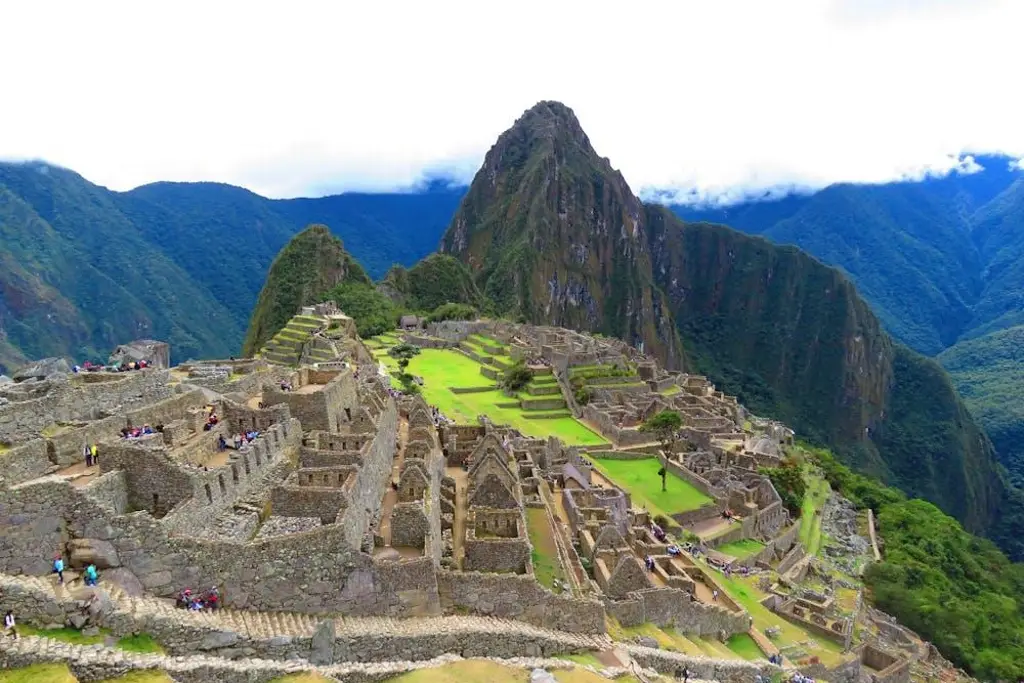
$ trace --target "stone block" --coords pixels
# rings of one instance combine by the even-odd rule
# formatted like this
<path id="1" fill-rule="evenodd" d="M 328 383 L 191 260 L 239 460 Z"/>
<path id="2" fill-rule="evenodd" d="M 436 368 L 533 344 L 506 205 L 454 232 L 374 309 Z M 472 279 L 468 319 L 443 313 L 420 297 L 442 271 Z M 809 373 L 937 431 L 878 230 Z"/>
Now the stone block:
<path id="1" fill-rule="evenodd" d="M 96 539 L 73 539 L 68 543 L 69 565 L 74 568 L 83 568 L 93 563 L 99 569 L 108 569 L 120 567 L 121 563 L 117 552 L 113 545 L 107 541 Z"/>

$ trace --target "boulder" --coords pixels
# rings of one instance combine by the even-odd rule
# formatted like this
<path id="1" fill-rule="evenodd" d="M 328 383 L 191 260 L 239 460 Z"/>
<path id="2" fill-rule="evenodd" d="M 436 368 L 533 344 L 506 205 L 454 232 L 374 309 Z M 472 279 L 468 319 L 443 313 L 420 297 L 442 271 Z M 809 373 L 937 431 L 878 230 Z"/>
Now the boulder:
<path id="1" fill-rule="evenodd" d="M 115 568 L 104 572 L 103 580 L 116 586 L 122 590 L 126 594 L 131 597 L 137 597 L 143 595 L 144 591 L 144 587 L 137 577 L 130 570 L 123 568 Z"/>
<path id="2" fill-rule="evenodd" d="M 326 665 L 333 664 L 334 660 L 335 628 L 334 620 L 323 620 L 317 627 L 312 637 L 309 661 L 314 664 L 321 665 Z"/>
<path id="3" fill-rule="evenodd" d="M 557 683 L 557 679 L 549 672 L 544 669 L 536 668 L 531 671 L 530 679 L 530 683 Z"/>
<path id="4" fill-rule="evenodd" d="M 24 366 L 15 371 L 12 376 L 14 381 L 19 382 L 31 379 L 44 379 L 56 375 L 65 375 L 71 372 L 71 368 L 65 359 L 54 357 L 40 360 L 27 366 Z"/>
<path id="5" fill-rule="evenodd" d="M 199 645 L 199 649 L 205 651 L 231 647 L 235 645 L 240 639 L 237 633 L 229 631 L 215 631 L 207 634 L 203 639 Z"/>
<path id="6" fill-rule="evenodd" d="M 657 640 L 652 637 L 646 636 L 639 636 L 635 638 L 635 642 L 639 645 L 650 648 L 655 649 L 659 649 L 659 644 Z"/>
<path id="7" fill-rule="evenodd" d="M 99 570 L 119 567 L 121 563 L 115 548 L 109 542 L 97 539 L 74 539 L 68 543 L 69 561 L 70 566 L 74 568 L 83 568 L 90 564 L 94 564 Z"/>

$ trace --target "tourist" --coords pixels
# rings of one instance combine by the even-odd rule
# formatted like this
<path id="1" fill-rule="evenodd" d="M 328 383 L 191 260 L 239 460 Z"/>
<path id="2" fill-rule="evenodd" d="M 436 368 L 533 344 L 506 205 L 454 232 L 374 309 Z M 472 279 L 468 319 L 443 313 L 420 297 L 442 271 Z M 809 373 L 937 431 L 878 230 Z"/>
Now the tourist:
<path id="1" fill-rule="evenodd" d="M 98 449 L 97 444 L 93 443 L 90 447 L 90 450 L 92 458 L 92 465 L 98 465 Z"/>
<path id="2" fill-rule="evenodd" d="M 87 586 L 97 586 L 98 577 L 97 570 L 94 564 L 90 563 L 87 567 L 85 571 L 84 579 Z"/>
<path id="3" fill-rule="evenodd" d="M 5 615 L 4 624 L 5 633 L 9 633 L 14 639 L 18 638 L 14 616 L 12 611 L 8 610 Z"/>
<path id="4" fill-rule="evenodd" d="M 713 591 L 713 600 L 716 601 L 718 600 L 719 591 L 716 589 L 714 590 Z"/>
<path id="5" fill-rule="evenodd" d="M 218 436 L 218 451 L 224 451 L 227 447 L 227 443 L 223 435 Z"/>
<path id="6" fill-rule="evenodd" d="M 57 574 L 58 578 L 59 584 L 63 585 L 64 583 L 63 570 L 64 572 L 64 563 L 62 558 L 60 554 L 57 554 L 53 562 L 53 573 Z"/>
<path id="7" fill-rule="evenodd" d="M 89 444 L 85 444 L 83 448 L 83 453 L 86 465 L 86 467 L 93 467 L 93 462 L 91 450 Z"/>
<path id="8" fill-rule="evenodd" d="M 756 673 L 755 678 L 755 683 L 763 683 L 763 679 L 761 675 Z"/>

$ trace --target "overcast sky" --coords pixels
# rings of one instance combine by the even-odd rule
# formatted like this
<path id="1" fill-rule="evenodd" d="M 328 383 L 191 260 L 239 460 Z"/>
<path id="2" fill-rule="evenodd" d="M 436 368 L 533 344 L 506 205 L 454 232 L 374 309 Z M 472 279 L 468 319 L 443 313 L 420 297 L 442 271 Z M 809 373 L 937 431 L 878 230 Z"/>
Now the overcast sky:
<path id="1" fill-rule="evenodd" d="M 469 180 L 495 138 L 536 101 L 556 98 L 574 109 L 598 152 L 610 158 L 634 189 L 674 188 L 716 195 L 787 185 L 819 186 L 840 180 L 882 181 L 929 168 L 948 168 L 962 151 L 997 151 L 1024 156 L 1020 67 L 1024 62 L 1024 3 L 1020 0 L 690 0 L 613 2 L 542 0 L 439 2 L 224 2 L 51 2 L 35 0 L 0 4 L 0 159 L 39 158 L 74 169 L 92 181 L 119 190 L 158 180 L 210 180 L 238 184 L 272 197 L 324 194 L 349 189 L 390 189 L 410 185 L 428 173 L 452 173 Z"/>

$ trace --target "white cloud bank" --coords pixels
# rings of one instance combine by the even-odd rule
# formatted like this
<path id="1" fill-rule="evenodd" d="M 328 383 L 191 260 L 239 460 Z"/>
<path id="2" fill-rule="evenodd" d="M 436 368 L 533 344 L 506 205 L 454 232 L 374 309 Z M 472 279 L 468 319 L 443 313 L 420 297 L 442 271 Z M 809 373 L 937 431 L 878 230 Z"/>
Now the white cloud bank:
<path id="1" fill-rule="evenodd" d="M 557 99 L 574 108 L 599 153 L 609 157 L 635 188 L 675 188 L 701 196 L 730 195 L 771 187 L 815 187 L 837 181 L 880 181 L 953 166 L 964 151 L 1024 154 L 1018 72 L 1024 2 L 987 0 L 756 0 L 599 3 L 564 0 L 393 2 L 48 2 L 5 2 L 0 9 L 0 158 L 41 158 L 76 170 L 93 181 L 119 190 L 158 180 L 211 180 L 237 184 L 274 197 L 411 186 L 426 173 L 449 171 L 468 180 L 495 138 L 524 110 L 540 99 Z"/>

